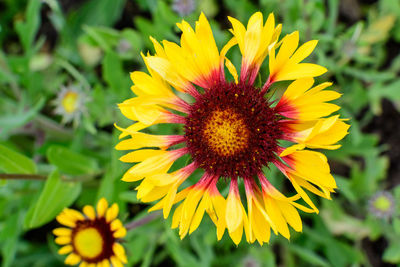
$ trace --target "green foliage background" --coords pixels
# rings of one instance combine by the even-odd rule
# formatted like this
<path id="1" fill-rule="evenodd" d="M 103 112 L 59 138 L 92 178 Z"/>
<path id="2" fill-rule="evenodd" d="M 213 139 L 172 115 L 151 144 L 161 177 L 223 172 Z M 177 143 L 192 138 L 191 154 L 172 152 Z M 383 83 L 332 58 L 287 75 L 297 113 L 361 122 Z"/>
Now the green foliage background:
<path id="1" fill-rule="evenodd" d="M 0 161 L 0 259 L 2 266 L 62 266 L 63 257 L 57 255 L 51 230 L 58 225 L 54 218 L 65 207 L 81 208 L 84 204 L 95 204 L 101 196 L 119 204 L 123 221 L 128 222 L 146 216 L 148 206 L 137 202 L 133 185 L 119 180 L 129 166 L 117 160 L 123 154 L 114 150 L 119 134 L 112 124 L 127 126 L 131 123 L 120 114 L 116 104 L 131 97 L 129 71 L 145 69 L 139 52 L 153 51 L 148 36 L 177 42 L 180 34 L 175 24 L 182 18 L 171 9 L 171 1 L 141 0 L 88 0 L 84 1 L 30 0 L 3 0 L 0 4 Z M 363 1 L 251 0 L 206 0 L 197 2 L 196 11 L 184 18 L 193 24 L 203 10 L 210 20 L 219 49 L 229 39 L 227 14 L 244 22 L 258 9 L 266 16 L 272 11 L 283 26 L 283 34 L 299 29 L 302 43 L 313 38 L 321 41 L 310 59 L 328 68 L 329 72 L 321 77 L 319 81 L 334 80 L 334 89 L 344 94 L 339 101 L 342 116 L 351 119 L 351 130 L 341 149 L 327 153 L 339 188 L 332 201 L 314 198 L 320 209 L 320 215 L 302 214 L 305 230 L 300 234 L 293 232 L 291 241 L 273 235 L 269 245 L 247 244 L 243 241 L 237 248 L 225 234 L 221 242 L 217 242 L 214 227 L 209 219 L 205 219 L 197 231 L 181 242 L 176 231 L 170 229 L 171 220 L 158 219 L 129 232 L 124 245 L 127 250 L 130 266 L 378 266 L 400 265 L 400 231 L 399 204 L 400 196 L 398 159 L 400 120 L 398 109 L 400 101 L 400 4 L 398 0 Z M 79 84 L 90 99 L 79 123 L 62 125 L 60 116 L 55 115 L 53 102 L 62 85 Z M 397 204 L 394 218 L 389 220 L 376 219 L 367 209 L 368 199 L 380 190 L 388 190 L 394 194 Z M 172 133 L 180 129 L 163 126 L 153 126 L 149 132 Z M 7 179 L 5 174 L 27 174 L 36 179 Z M 284 179 L 273 169 L 268 177 L 278 184 Z M 239 67 L 240 55 L 237 49 L 229 55 Z M 389 115 L 384 112 L 387 106 L 392 110 Z M 393 125 L 387 131 L 384 125 Z"/>

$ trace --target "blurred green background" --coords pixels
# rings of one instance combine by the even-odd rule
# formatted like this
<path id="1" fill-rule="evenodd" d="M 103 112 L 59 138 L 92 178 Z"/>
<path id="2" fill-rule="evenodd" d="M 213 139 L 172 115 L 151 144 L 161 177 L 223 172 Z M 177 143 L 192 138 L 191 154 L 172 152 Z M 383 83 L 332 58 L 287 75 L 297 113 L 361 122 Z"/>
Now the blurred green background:
<path id="1" fill-rule="evenodd" d="M 230 37 L 228 15 L 245 22 L 258 9 L 266 16 L 273 11 L 278 22 L 283 24 L 283 35 L 299 29 L 302 43 L 313 38 L 320 41 L 310 60 L 327 67 L 330 71 L 317 80 L 334 82 L 334 89 L 344 94 L 339 101 L 342 116 L 351 119 L 350 133 L 339 150 L 327 153 L 339 189 L 332 201 L 313 198 L 320 208 L 320 215 L 302 213 L 304 233 L 293 233 L 290 241 L 273 235 L 269 245 L 248 244 L 243 241 L 237 248 L 226 235 L 218 243 L 213 224 L 207 217 L 196 232 L 180 241 L 176 231 L 170 229 L 171 220 L 156 219 L 128 233 L 125 244 L 130 266 L 400 266 L 400 112 L 400 0 L 328 0 L 259 0 L 215 0 L 193 1 L 194 8 L 181 8 L 189 1 L 125 0 L 1 0 L 0 5 L 0 259 L 2 266 L 63 266 L 63 257 L 58 255 L 51 230 L 59 225 L 54 218 L 66 206 L 79 209 L 86 204 L 94 204 L 102 196 L 120 205 L 120 217 L 125 223 L 146 216 L 148 205 L 137 203 L 133 184 L 120 181 L 121 176 L 129 166 L 117 160 L 123 154 L 114 150 L 119 134 L 113 125 L 127 126 L 131 123 L 120 114 L 116 104 L 131 97 L 129 72 L 145 68 L 139 52 L 153 51 L 148 36 L 178 42 L 179 32 L 175 24 L 183 18 L 193 24 L 202 10 L 209 17 L 219 49 Z M 72 118 L 57 110 L 68 87 L 83 100 Z M 386 190 L 377 207 L 389 212 L 384 218 L 373 209 L 376 193 Z M 169 133 L 183 130 L 163 125 L 150 128 L 150 132 Z M 273 169 L 267 176 L 279 186 L 284 178 Z M 237 48 L 228 55 L 236 65 L 240 66 L 240 55 Z M 13 174 L 25 174 L 21 178 Z"/>

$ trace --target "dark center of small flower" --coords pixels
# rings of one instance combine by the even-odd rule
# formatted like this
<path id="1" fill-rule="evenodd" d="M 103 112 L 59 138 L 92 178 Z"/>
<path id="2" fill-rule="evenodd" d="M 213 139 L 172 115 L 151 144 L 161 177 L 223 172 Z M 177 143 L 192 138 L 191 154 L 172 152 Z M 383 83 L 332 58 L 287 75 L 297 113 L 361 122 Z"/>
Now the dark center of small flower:
<path id="1" fill-rule="evenodd" d="M 85 261 L 89 263 L 98 263 L 105 259 L 109 258 L 114 254 L 112 247 L 115 241 L 115 239 L 109 223 L 106 222 L 104 218 L 97 218 L 94 220 L 88 220 L 78 221 L 76 227 L 74 228 L 71 236 L 72 240 L 72 245 L 75 253 L 81 257 Z"/>
<path id="2" fill-rule="evenodd" d="M 269 103 L 263 96 L 258 88 L 242 84 L 226 83 L 209 89 L 197 99 L 192 106 L 189 114 L 186 119 L 185 130 L 185 136 L 187 145 L 193 160 L 197 162 L 199 166 L 210 173 L 226 177 L 249 177 L 255 175 L 274 158 L 278 147 L 277 141 L 282 136 L 278 121 L 278 117 Z"/>

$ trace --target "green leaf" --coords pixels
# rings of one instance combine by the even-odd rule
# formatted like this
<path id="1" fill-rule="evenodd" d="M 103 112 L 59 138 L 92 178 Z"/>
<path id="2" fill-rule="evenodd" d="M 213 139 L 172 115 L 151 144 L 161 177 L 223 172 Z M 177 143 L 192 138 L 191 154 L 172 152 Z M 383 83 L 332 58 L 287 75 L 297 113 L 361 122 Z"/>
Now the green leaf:
<path id="1" fill-rule="evenodd" d="M 349 245 L 344 242 L 336 241 L 338 240 L 331 239 L 328 244 L 325 248 L 328 259 L 329 259 L 333 266 L 338 267 L 344 267 L 348 266 L 352 264 L 360 263 L 363 259 L 363 257 L 362 253 L 355 248 Z"/>
<path id="2" fill-rule="evenodd" d="M 105 27 L 99 27 L 83 25 L 83 29 L 97 46 L 101 47 L 104 51 L 109 51 L 113 48 L 112 47 L 116 45 L 119 39 L 119 32 L 113 29 Z"/>
<path id="3" fill-rule="evenodd" d="M 133 48 L 136 54 L 139 54 L 140 52 L 143 48 L 143 39 L 141 35 L 136 31 L 131 29 L 125 29 L 121 32 L 121 36 L 125 39 L 129 41 Z"/>
<path id="4" fill-rule="evenodd" d="M 395 233 L 400 234 L 400 219 L 398 218 L 394 218 L 393 221 L 393 226 Z"/>
<path id="5" fill-rule="evenodd" d="M 33 46 L 32 45 L 36 34 L 39 27 L 41 17 L 39 13 L 41 4 L 42 1 L 38 0 L 29 0 L 28 3 L 27 9 L 25 13 L 26 18 L 26 22 L 17 21 L 15 25 L 15 29 L 19 36 L 23 45 L 25 51 L 27 52 L 31 50 Z"/>
<path id="6" fill-rule="evenodd" d="M 390 263 L 397 264 L 395 263 L 400 263 L 400 243 L 397 239 L 396 241 L 392 241 L 387 249 L 384 251 L 383 256 L 383 260 Z"/>
<path id="7" fill-rule="evenodd" d="M 124 191 L 126 192 L 121 192 L 119 195 L 119 199 L 128 203 L 136 204 L 141 202 L 137 199 L 137 192 L 135 191 Z"/>
<path id="8" fill-rule="evenodd" d="M 52 220 L 66 207 L 70 206 L 76 199 L 79 195 L 81 191 L 81 184 L 74 182 L 66 182 L 61 180 L 58 170 L 54 170 L 49 176 L 46 182 L 37 202 L 32 204 L 25 219 L 24 227 L 29 229 L 39 227 Z"/>
<path id="9" fill-rule="evenodd" d="M 104 79 L 113 90 L 115 92 L 120 92 L 121 96 L 125 95 L 121 92 L 127 92 L 130 90 L 126 90 L 130 87 L 129 76 L 123 69 L 122 62 L 118 56 L 115 52 L 108 52 L 105 56 L 103 61 L 102 70 L 104 75 Z"/>
<path id="10" fill-rule="evenodd" d="M 2 267 L 6 267 L 10 266 L 13 261 L 15 257 L 16 252 L 18 243 L 18 237 L 20 233 L 21 229 L 21 222 L 23 215 L 21 211 L 21 212 L 10 215 L 3 225 L 0 235 L 0 244 L 2 244 L 1 250 L 2 254 Z"/>
<path id="11" fill-rule="evenodd" d="M 290 245 L 289 247 L 292 252 L 296 254 L 301 258 L 311 264 L 315 266 L 330 266 L 328 262 L 323 258 L 311 250 L 295 245 Z"/>
<path id="12" fill-rule="evenodd" d="M 154 240 L 147 235 L 141 234 L 137 234 L 127 242 L 127 247 L 128 251 L 132 251 L 132 252 L 129 258 L 129 264 L 135 264 L 141 260 L 146 254 L 146 252 L 151 244 L 154 244 L 156 240 Z"/>
<path id="13" fill-rule="evenodd" d="M 107 170 L 105 174 L 101 180 L 101 182 L 98 189 L 97 195 L 97 199 L 104 197 L 109 200 L 113 198 L 115 187 L 114 185 L 115 177 L 114 177 L 110 168 L 107 168 Z"/>
<path id="14" fill-rule="evenodd" d="M 0 145 L 0 170 L 4 171 L 6 173 L 30 174 L 36 173 L 37 169 L 35 163 L 29 158 L 22 154 L 10 149 L 3 145 Z"/>
<path id="15" fill-rule="evenodd" d="M 45 103 L 45 99 L 41 97 L 33 107 L 28 110 L 24 109 L 25 108 L 21 105 L 17 111 L 11 112 L 8 114 L 1 116 L 0 121 L 0 125 L 2 129 L 2 131 L 0 131 L 0 136 L 7 136 L 6 134 L 11 130 L 22 126 L 26 124 L 34 118 Z"/>
<path id="16" fill-rule="evenodd" d="M 395 80 L 395 81 L 391 83 L 385 84 L 378 83 L 374 86 L 368 91 L 369 93 L 368 95 L 371 103 L 372 109 L 376 114 L 380 114 L 381 112 L 381 102 L 382 98 L 386 98 L 392 101 L 400 101 L 400 82 L 399 80 Z"/>
<path id="17" fill-rule="evenodd" d="M 47 157 L 49 162 L 59 168 L 60 172 L 73 175 L 95 174 L 99 168 L 97 162 L 93 159 L 83 155 L 70 150 L 70 149 L 58 145 L 54 145 L 49 147 L 47 151 Z"/>
<path id="18" fill-rule="evenodd" d="M 179 266 L 183 267 L 190 266 L 196 267 L 198 266 L 202 266 L 199 262 L 199 260 L 183 246 L 182 242 L 178 241 L 177 238 L 172 230 L 168 230 L 166 234 L 166 238 L 167 238 L 165 245 L 171 256 L 175 261 L 178 267 Z"/>

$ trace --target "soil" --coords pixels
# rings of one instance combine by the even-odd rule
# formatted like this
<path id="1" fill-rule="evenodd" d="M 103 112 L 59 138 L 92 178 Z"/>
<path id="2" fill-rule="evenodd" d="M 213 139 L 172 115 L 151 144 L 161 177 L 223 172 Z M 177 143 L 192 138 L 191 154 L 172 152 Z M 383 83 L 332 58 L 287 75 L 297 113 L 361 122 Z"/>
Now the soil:
<path id="1" fill-rule="evenodd" d="M 375 116 L 370 122 L 363 130 L 367 133 L 372 133 L 380 135 L 380 145 L 387 145 L 388 149 L 383 153 L 388 156 L 390 160 L 390 164 L 387 177 L 385 181 L 385 188 L 389 190 L 395 187 L 400 184 L 400 134 L 400 112 L 396 108 L 391 101 L 384 99 L 382 102 L 382 112 L 379 116 Z"/>

